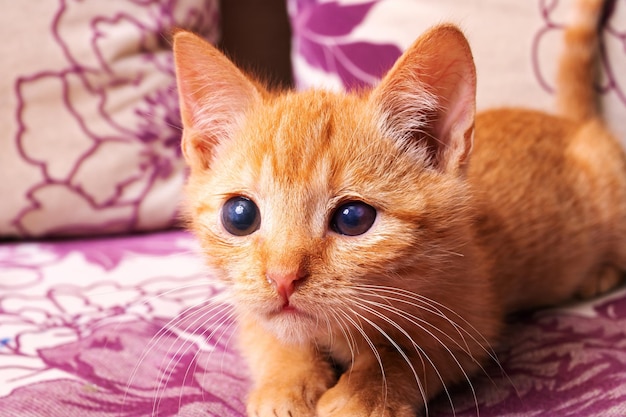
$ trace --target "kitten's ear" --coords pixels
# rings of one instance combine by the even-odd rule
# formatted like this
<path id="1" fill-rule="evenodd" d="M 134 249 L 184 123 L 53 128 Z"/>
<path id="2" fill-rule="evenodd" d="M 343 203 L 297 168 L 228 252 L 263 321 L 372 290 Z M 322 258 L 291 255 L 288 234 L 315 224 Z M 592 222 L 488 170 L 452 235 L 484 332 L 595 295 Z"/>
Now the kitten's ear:
<path id="1" fill-rule="evenodd" d="M 380 113 L 384 133 L 402 142 L 402 146 L 411 149 L 419 149 L 436 169 L 447 172 L 454 172 L 462 170 L 471 150 L 474 132 L 476 75 L 472 54 L 466 39 L 459 29 L 451 25 L 443 25 L 434 28 L 420 37 L 400 58 L 372 93 L 371 98 Z"/>
<path id="2" fill-rule="evenodd" d="M 183 125 L 182 150 L 187 162 L 192 169 L 204 169 L 209 166 L 215 145 L 228 138 L 249 107 L 262 97 L 255 84 L 248 79 L 232 62 L 208 42 L 190 32 L 180 31 L 174 35 L 173 48 L 181 115 Z"/>

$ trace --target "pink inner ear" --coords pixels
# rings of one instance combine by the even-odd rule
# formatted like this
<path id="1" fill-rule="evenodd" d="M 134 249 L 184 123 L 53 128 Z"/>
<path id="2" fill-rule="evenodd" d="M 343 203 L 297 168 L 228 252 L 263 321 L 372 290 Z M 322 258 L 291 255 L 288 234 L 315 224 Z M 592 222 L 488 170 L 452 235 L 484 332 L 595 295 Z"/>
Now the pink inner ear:
<path id="1" fill-rule="evenodd" d="M 469 46 L 464 36 L 455 26 L 443 25 L 434 28 L 420 37 L 401 57 L 373 93 L 373 99 L 377 101 L 390 136 L 402 141 L 411 139 L 422 138 L 421 142 L 414 145 L 425 147 L 436 167 L 443 171 L 456 171 L 462 166 L 469 154 L 472 144 L 475 109 L 475 88 L 476 80 L 474 64 Z"/>
<path id="2" fill-rule="evenodd" d="M 439 112 L 440 119 L 435 122 L 435 134 L 445 144 L 445 148 L 441 150 L 448 155 L 443 155 L 443 160 L 448 161 L 458 166 L 464 163 L 471 152 L 473 141 L 473 132 L 475 113 L 475 90 L 474 85 L 471 81 L 465 80 L 460 80 L 455 83 L 456 88 L 449 100 L 447 107 L 443 110 Z M 441 106 L 447 106 L 443 102 Z"/>
<path id="3" fill-rule="evenodd" d="M 233 130 L 240 121 L 249 107 L 261 97 L 258 89 L 241 71 L 220 52 L 206 41 L 188 32 L 178 32 L 174 39 L 174 58 L 184 132 L 183 139 L 183 151 L 188 162 L 192 168 L 206 168 L 214 148 L 220 142 L 232 136 Z"/>

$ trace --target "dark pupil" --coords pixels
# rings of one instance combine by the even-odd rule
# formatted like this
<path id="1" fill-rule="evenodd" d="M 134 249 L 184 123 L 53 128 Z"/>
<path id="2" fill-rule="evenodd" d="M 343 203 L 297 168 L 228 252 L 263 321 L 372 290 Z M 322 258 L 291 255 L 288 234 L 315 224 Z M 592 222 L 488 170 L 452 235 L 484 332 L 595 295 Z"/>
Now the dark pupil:
<path id="1" fill-rule="evenodd" d="M 250 199 L 243 197 L 233 197 L 226 202 L 222 211 L 222 222 L 225 229 L 230 233 L 237 236 L 249 235 L 258 229 L 260 224 L 260 218 L 256 204 Z"/>
<path id="2" fill-rule="evenodd" d="M 334 231 L 343 235 L 354 236 L 363 234 L 370 229 L 376 218 L 376 210 L 367 204 L 358 201 L 356 202 L 349 202 L 342 205 L 335 211 L 332 219 L 331 226 Z"/>

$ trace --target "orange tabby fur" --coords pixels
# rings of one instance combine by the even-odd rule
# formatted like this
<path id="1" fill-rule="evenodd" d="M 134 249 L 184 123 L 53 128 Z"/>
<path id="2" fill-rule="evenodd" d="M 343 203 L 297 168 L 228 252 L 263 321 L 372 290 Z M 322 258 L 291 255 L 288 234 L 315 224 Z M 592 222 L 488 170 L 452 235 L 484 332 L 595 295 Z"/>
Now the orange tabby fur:
<path id="1" fill-rule="evenodd" d="M 569 94 L 562 117 L 524 110 L 502 109 L 474 116 L 475 74 L 471 52 L 463 35 L 454 26 L 442 25 L 421 36 L 371 92 L 344 94 L 320 91 L 270 93 L 241 72 L 217 50 L 188 32 L 176 33 L 174 48 L 184 129 L 183 151 L 191 170 L 187 187 L 189 224 L 199 238 L 212 272 L 228 283 L 239 320 L 241 350 L 249 364 L 254 386 L 247 403 L 249 416 L 296 417 L 416 416 L 427 404 L 427 400 L 450 384 L 465 380 L 492 356 L 490 344 L 496 341 L 507 312 L 557 303 L 578 296 L 590 296 L 616 285 L 621 271 L 626 270 L 626 166 L 620 146 L 595 117 L 589 101 L 591 86 L 590 71 L 581 70 L 559 87 L 561 96 Z M 377 209 L 376 219 L 367 233 L 348 237 L 332 230 L 329 218 L 344 201 L 363 201 Z M 244 196 L 255 202 L 261 217 L 259 229 L 244 236 L 234 236 L 223 227 L 221 213 L 224 203 L 234 196 Z M 580 19 L 569 32 L 570 47 L 581 47 L 590 55 L 595 49 L 595 26 L 601 5 L 599 0 L 582 0 L 595 19 Z M 585 61 L 569 55 L 562 66 L 587 67 Z"/>

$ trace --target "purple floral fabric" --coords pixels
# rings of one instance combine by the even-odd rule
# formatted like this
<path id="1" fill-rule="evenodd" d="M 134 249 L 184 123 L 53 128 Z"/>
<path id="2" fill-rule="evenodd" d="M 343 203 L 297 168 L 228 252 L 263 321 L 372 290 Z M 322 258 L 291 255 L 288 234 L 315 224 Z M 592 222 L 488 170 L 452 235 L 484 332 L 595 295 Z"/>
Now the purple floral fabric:
<path id="1" fill-rule="evenodd" d="M 320 68 L 326 72 L 338 75 L 343 85 L 349 89 L 357 88 L 374 84 L 391 66 L 402 52 L 396 45 L 351 40 L 348 35 L 361 23 L 377 1 L 369 1 L 353 5 L 344 5 L 334 2 L 324 3 L 305 6 L 303 1 L 299 3 L 300 11 L 294 19 L 294 27 L 298 28 L 298 52 L 310 65 Z"/>
<path id="2" fill-rule="evenodd" d="M 540 312 L 528 317 L 520 318 L 509 327 L 504 338 L 508 347 L 497 353 L 502 367 L 492 366 L 483 374 L 477 377 L 474 383 L 477 399 L 466 388 L 460 398 L 452 397 L 458 416 L 476 416 L 477 403 L 481 416 L 549 416 L 562 417 L 621 416 L 626 415 L 626 296 L 623 290 L 589 303 Z M 441 396 L 435 405 L 444 410 L 449 407 L 449 400 Z M 446 411 L 441 414 L 449 417 L 452 412 Z"/>
<path id="3" fill-rule="evenodd" d="M 443 22 L 455 23 L 463 29 L 472 45 L 478 73 L 478 89 L 477 102 L 479 109 L 501 106 L 521 106 L 553 111 L 553 88 L 557 57 L 560 51 L 562 31 L 574 2 L 559 0 L 536 0 L 523 2 L 512 0 L 484 0 L 469 2 L 450 0 L 288 0 L 293 36 L 292 59 L 296 84 L 300 89 L 319 87 L 334 89 L 353 89 L 376 84 L 397 58 L 419 35 L 434 25 Z M 600 62 L 601 75 L 598 85 L 605 117 L 614 131 L 626 146 L 626 69 L 624 65 L 626 54 L 626 29 L 623 16 L 626 11 L 626 2 L 616 2 L 603 31 L 604 42 Z"/>
<path id="4" fill-rule="evenodd" d="M 233 348 L 233 324 L 227 307 L 212 301 L 222 290 L 221 286 L 206 277 L 192 238 L 183 232 L 164 232 L 152 235 L 49 243 L 24 243 L 0 246 L 0 416 L 84 417 L 95 416 L 242 416 L 248 383 L 246 370 Z"/>
<path id="5" fill-rule="evenodd" d="M 250 386 L 247 369 L 235 348 L 236 329 L 224 300 L 224 287 L 205 273 L 195 240 L 185 232 L 161 232 L 146 235 L 53 242 L 3 244 L 0 248 L 0 417 L 193 417 L 198 416 L 245 417 L 245 396 Z M 545 416 L 563 417 L 626 416 L 626 290 L 622 289 L 590 302 L 539 312 L 512 320 L 496 357 L 471 379 L 472 386 L 462 383 L 428 404 L 430 417 L 469 417 L 478 415 L 485 417 L 508 416 L 524 417 Z"/>
<path id="6" fill-rule="evenodd" d="M 185 169 L 178 149 L 181 131 L 169 38 L 172 29 L 177 27 L 190 28 L 215 43 L 219 33 L 217 0 L 56 0 L 35 5 L 28 2 L 18 2 L 0 13 L 0 23 L 13 39 L 0 47 L 4 63 L 0 80 L 0 123 L 3 127 L 0 143 L 0 176 L 12 179 L 0 185 L 3 202 L 0 208 L 0 235 L 36 237 L 47 235 L 69 235 L 123 232 L 163 228 L 174 224 Z"/>

